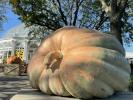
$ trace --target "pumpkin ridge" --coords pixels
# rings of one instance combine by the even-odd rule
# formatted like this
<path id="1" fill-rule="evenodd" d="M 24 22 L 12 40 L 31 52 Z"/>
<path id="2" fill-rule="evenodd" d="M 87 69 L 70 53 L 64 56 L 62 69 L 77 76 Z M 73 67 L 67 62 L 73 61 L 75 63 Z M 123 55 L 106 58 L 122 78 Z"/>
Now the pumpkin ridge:
<path id="1" fill-rule="evenodd" d="M 93 68 L 95 65 L 95 69 L 97 69 L 97 70 L 95 73 L 98 75 L 95 75 L 99 77 L 101 72 L 102 74 L 103 72 L 103 75 L 106 71 L 106 75 L 109 74 L 109 76 L 113 77 L 111 78 L 114 83 L 114 80 L 116 80 L 118 84 L 117 85 L 118 90 L 121 82 L 122 83 L 124 84 L 121 84 L 124 89 L 126 85 L 127 87 L 128 85 L 126 80 L 131 77 L 130 76 L 129 74 L 128 76 L 128 73 L 122 70 L 120 70 L 116 67 L 108 63 L 101 60 L 96 59 L 94 58 L 90 58 L 90 59 L 88 57 L 84 57 L 89 59 L 88 63 L 89 62 L 91 64 L 93 64 Z M 68 70 L 68 68 L 66 67 L 62 67 L 64 68 L 60 67 L 63 68 L 61 70 L 69 71 Z M 90 68 L 88 67 L 87 69 L 87 67 L 84 69 L 84 67 L 83 67 L 84 70 L 87 70 L 89 71 Z M 79 69 L 80 68 L 76 64 L 76 62 L 75 63 L 75 68 L 78 68 Z M 70 60 L 75 58 L 76 61 L 76 59 L 76 57 L 72 58 L 65 58 Z M 81 59 L 79 60 L 85 62 L 84 61 L 83 59 L 81 60 Z M 64 65 L 66 66 L 70 66 L 71 65 Z M 69 70 L 72 70 L 74 69 L 70 69 L 70 67 L 69 68 Z M 99 64 L 102 66 L 97 66 Z M 105 75 L 102 77 L 104 78 L 105 76 Z M 81 70 L 82 68 L 82 67 L 80 67 Z M 69 63 L 69 61 L 66 62 Z M 98 70 L 98 69 L 102 69 L 100 70 Z M 114 75 L 117 74 L 117 76 Z M 112 84 L 114 84 L 113 82 Z M 63 72 L 62 73 L 63 75 Z M 112 72 L 114 73 L 111 73 Z M 122 80 L 119 80 L 120 79 Z M 124 83 L 125 82 L 127 83 Z"/>
<path id="2" fill-rule="evenodd" d="M 118 89 L 119 86 L 123 87 L 123 86 L 121 86 L 122 84 L 126 84 L 125 86 L 128 86 L 127 83 L 125 80 L 127 80 L 127 77 L 129 79 L 130 78 L 130 75 L 128 74 L 128 72 L 124 71 L 123 69 L 120 69 L 121 68 L 115 67 L 115 66 L 109 63 L 108 62 L 102 61 L 105 64 L 105 66 L 108 66 L 108 68 L 105 67 L 107 69 L 111 67 L 113 69 L 117 70 L 113 72 L 117 72 L 117 73 L 114 73 L 114 74 L 110 74 L 106 72 L 106 75 L 104 75 L 104 77 L 106 76 L 107 77 L 107 74 L 108 76 L 112 77 L 112 80 L 113 80 L 112 85 L 114 85 L 114 78 L 116 78 L 115 81 L 117 85 L 117 88 L 111 87 L 114 88 L 114 91 L 115 89 Z M 100 78 L 100 75 L 98 76 L 102 81 L 103 78 Z M 120 80 L 118 81 L 118 79 L 121 79 L 121 82 L 120 82 Z M 118 71 L 120 75 L 118 76 Z M 121 76 L 125 75 L 124 77 L 121 77 Z M 114 75 L 117 74 L 116 76 Z M 106 79 L 105 77 L 104 79 Z M 106 82 L 108 82 L 107 80 Z M 126 83 L 124 83 L 125 81 Z M 121 75 L 120 72 L 121 72 Z M 119 83 L 122 83 L 122 84 Z M 111 86 L 111 83 L 110 86 Z M 129 84 L 129 82 L 128 83 Z M 113 75 L 113 76 L 112 76 Z M 117 77 L 117 78 L 116 77 Z M 125 77 L 125 78 L 124 78 Z M 111 80 L 111 79 L 110 79 Z M 104 80 L 105 81 L 105 80 Z M 107 83 L 108 84 L 108 83 Z"/>
<path id="3" fill-rule="evenodd" d="M 62 48 L 62 39 L 64 36 L 64 34 L 56 33 L 57 34 L 53 36 L 53 40 L 55 38 L 56 41 L 53 41 L 58 44 L 59 44 L 58 48 L 61 53 L 62 49 L 61 46 Z"/>
<path id="4" fill-rule="evenodd" d="M 124 56 L 121 52 L 118 51 L 110 48 L 103 47 L 99 46 L 89 45 L 89 47 L 90 47 L 94 48 L 93 47 L 97 48 L 101 49 L 99 48 L 107 49 L 112 51 L 116 51 L 120 53 L 119 54 L 123 55 Z M 68 52 L 72 50 L 73 50 L 86 47 L 86 45 L 81 46 L 79 48 L 79 46 L 70 48 L 68 49 L 72 49 L 66 52 Z"/>
<path id="5" fill-rule="evenodd" d="M 114 92 L 113 88 L 109 85 L 103 81 L 97 78 L 95 78 L 95 80 L 93 81 L 92 85 L 91 85 L 92 87 L 91 88 L 92 88 L 91 90 L 94 92 L 89 91 L 92 93 L 92 96 L 94 96 L 94 97 L 104 98 L 113 94 Z M 94 88 L 94 89 L 93 88 Z M 93 89 L 93 90 L 92 89 Z"/>
<path id="6" fill-rule="evenodd" d="M 49 74 L 49 80 L 48 78 L 49 85 L 48 86 L 50 90 L 51 90 L 53 94 L 58 95 L 66 96 L 70 96 L 69 92 L 65 89 L 63 84 L 59 76 L 59 72 L 60 74 L 59 70 L 58 70 L 57 74 L 55 70 L 55 72 L 51 72 L 50 76 Z M 48 70 L 50 69 L 45 69 Z"/>
<path id="7" fill-rule="evenodd" d="M 89 85 L 94 83 L 92 82 L 98 80 L 98 78 L 93 76 L 92 75 L 92 80 L 91 77 L 89 81 L 88 82 L 90 83 L 86 84 L 91 87 L 89 87 L 87 88 L 86 86 L 86 89 L 83 84 L 81 85 L 82 84 L 78 84 L 81 82 L 77 80 L 79 80 L 79 76 L 78 75 L 78 79 L 72 79 L 72 82 L 75 82 L 75 85 L 73 86 L 78 86 L 76 87 L 80 88 L 80 89 L 81 94 L 79 93 L 78 92 L 78 90 L 75 90 L 76 93 L 77 91 L 76 95 L 74 92 L 73 94 L 73 89 L 76 89 L 72 86 L 69 86 L 69 85 L 65 83 L 67 82 L 62 80 L 65 78 L 61 78 L 62 81 L 66 89 L 67 90 L 68 90 L 71 95 L 75 97 L 82 98 L 90 98 L 95 95 L 92 93 L 95 91 L 91 89 L 90 92 L 88 88 L 92 88 L 91 85 Z M 112 89 L 109 85 L 104 82 L 100 81 L 105 84 L 103 86 L 106 84 L 107 87 L 111 89 L 112 92 L 109 94 L 104 96 L 112 95 L 114 93 Z M 90 97 L 85 97 L 85 95 L 86 94 L 87 95 Z M 70 82 L 68 78 L 68 80 L 69 82 L 67 83 L 71 83 L 71 80 Z M 73 74 L 70 76 L 75 76 L 77 75 L 73 75 Z M 90 73 L 88 73 L 86 74 L 90 75 Z M 79 95 L 81 95 L 82 94 L 83 96 L 83 97 Z M 87 80 L 86 78 L 84 81 Z M 85 88 L 82 88 L 80 87 L 84 87 Z M 100 86 L 98 85 L 97 85 L 98 87 Z M 63 74 L 62 72 L 62 74 L 61 77 Z M 84 95 L 83 94 L 83 93 L 86 93 L 84 94 Z M 81 71 L 80 69 L 79 71 Z M 72 87 L 74 88 L 71 88 Z M 84 90 L 81 90 L 82 89 Z"/>
<path id="8" fill-rule="evenodd" d="M 120 88 L 124 86 L 122 86 L 120 87 L 121 82 L 123 82 L 122 84 L 127 84 L 127 83 L 124 83 L 125 81 L 122 81 L 120 82 L 118 80 L 120 76 L 119 77 L 117 76 L 117 78 L 114 76 L 114 77 L 111 77 L 111 75 L 108 73 L 104 73 L 103 76 L 100 75 L 98 76 L 99 79 L 103 80 L 106 84 L 110 85 L 114 90 L 118 89 L 119 90 Z M 124 75 L 126 75 L 126 78 L 124 78 L 125 76 L 123 77 L 122 75 L 121 80 L 123 78 L 123 80 L 125 80 L 127 77 L 129 77 L 128 73 L 121 69 L 118 69 L 117 67 L 114 67 L 114 66 L 106 62 L 103 62 L 115 69 L 122 71 L 122 73 L 124 73 Z M 116 78 L 114 83 L 114 79 L 113 78 Z M 117 84 L 117 86 L 113 86 Z M 110 79 L 110 81 L 107 80 Z M 104 78 L 104 77 L 106 77 Z M 107 79 L 107 78 L 109 78 Z M 111 83 L 113 83 L 111 84 Z M 111 82 L 112 81 L 112 82 Z M 111 82 L 111 83 L 110 83 Z M 117 87 L 117 88 L 116 88 Z M 118 88 L 119 87 L 119 88 Z"/>
<path id="9" fill-rule="evenodd" d="M 44 87 L 44 88 L 42 86 L 44 85 L 42 84 L 40 85 L 40 89 L 41 88 L 43 88 L 42 90 L 44 90 L 45 87 L 47 87 L 48 90 L 43 92 L 45 92 L 52 93 L 57 95 L 61 95 L 68 96 L 70 95 L 64 87 L 60 80 L 61 79 L 57 76 L 60 76 L 56 74 L 56 70 L 59 70 L 61 61 L 63 57 L 63 56 L 60 51 L 52 51 L 48 53 L 44 58 L 44 63 L 45 69 L 43 70 L 47 72 L 45 73 L 49 73 L 47 77 L 48 77 L 46 81 L 48 82 L 45 84 L 49 84 L 49 85 Z M 60 84 L 61 85 L 57 84 L 57 83 L 59 82 Z M 59 88 L 61 90 L 56 89 Z M 44 75 L 43 72 L 42 74 Z M 57 86 L 58 85 L 59 85 L 59 87 Z M 42 80 L 41 78 L 40 80 Z M 48 72 L 49 71 L 51 72 Z M 56 83 L 56 86 L 55 84 Z"/>
<path id="10" fill-rule="evenodd" d="M 30 67 L 27 68 L 27 69 L 30 82 L 30 83 L 32 87 L 33 88 L 38 89 L 39 87 L 38 83 L 39 79 L 39 77 L 40 77 L 42 72 L 44 71 L 42 70 L 39 71 L 41 72 L 37 74 L 36 72 L 37 70 L 36 71 L 34 66 L 32 69 L 32 72 L 28 72 L 31 71 L 29 69 Z M 43 69 L 45 68 L 41 67 L 44 65 L 42 64 L 40 68 Z M 32 76 L 35 75 L 34 77 Z M 31 66 L 31 65 L 30 64 L 30 66 Z M 35 76 L 36 76 L 36 77 L 35 78 Z M 35 79 L 32 79 L 33 78 Z"/>
<path id="11" fill-rule="evenodd" d="M 62 85 L 66 92 L 65 95 L 62 96 L 72 96 L 70 93 L 65 87 L 62 81 L 60 76 L 59 75 Z"/>
<path id="12" fill-rule="evenodd" d="M 61 51 L 63 49 L 62 45 L 64 45 L 65 44 L 67 40 L 64 39 L 68 38 L 66 37 L 71 38 L 68 42 L 68 46 L 71 44 L 75 44 L 76 42 L 77 46 L 78 47 L 83 45 L 79 45 L 85 42 L 86 40 L 86 44 L 88 40 L 89 43 L 87 44 L 90 44 L 85 46 L 90 46 L 92 45 L 97 46 L 101 46 L 99 47 L 104 46 L 99 44 L 103 44 L 101 43 L 95 44 L 95 42 L 92 44 L 89 42 L 94 41 L 100 41 L 98 42 L 102 41 L 103 43 L 104 44 L 108 44 L 104 47 L 106 48 L 113 49 L 111 50 L 116 50 L 120 52 L 124 55 L 125 55 L 123 47 L 121 45 L 118 40 L 111 35 L 107 35 L 103 33 L 99 32 L 96 31 L 96 34 L 95 31 L 91 33 L 89 35 L 88 33 L 92 31 L 85 31 L 81 29 L 74 28 L 70 29 L 68 28 L 64 28 L 64 30 L 60 29 L 58 30 L 61 30 L 54 33 L 56 33 L 54 37 L 52 38 L 55 38 L 55 41 L 58 36 L 61 38 L 57 40 L 61 40 L 60 39 L 62 40 Z M 69 50 L 72 48 L 75 48 L 75 45 L 74 47 L 70 47 Z M 79 41 L 75 42 L 76 40 L 73 39 L 77 39 Z M 112 43 L 113 43 L 112 46 L 108 46 Z M 67 37 L 71 35 L 72 35 L 71 37 Z M 81 37 L 78 36 L 82 35 L 81 36 Z M 64 50 L 66 48 L 65 46 Z M 113 47 L 114 49 L 111 48 Z M 94 38 L 91 38 L 92 37 Z M 70 43 L 71 42 L 73 43 Z"/>
<path id="13" fill-rule="evenodd" d="M 72 45 L 69 47 L 70 46 L 63 48 L 65 49 L 61 49 L 65 52 L 66 52 L 74 48 L 74 49 L 78 47 L 87 46 L 100 47 L 109 49 L 114 50 L 120 52 L 124 57 L 125 55 L 124 50 L 121 46 L 121 49 L 120 46 L 116 45 L 116 42 L 111 41 L 107 39 L 103 40 L 105 39 L 103 38 L 99 40 L 100 39 L 96 37 L 96 38 L 92 38 L 88 40 L 88 39 L 85 41 L 77 42 L 77 43 Z M 94 40 L 97 38 L 98 40 Z M 114 44 L 109 43 L 111 42 Z M 70 43 L 68 44 L 73 44 L 71 43 Z M 104 43 L 101 43 L 102 42 Z M 103 44 L 105 45 L 102 45 Z"/>
<path id="14" fill-rule="evenodd" d="M 88 47 L 83 46 L 78 48 L 73 49 L 70 51 L 68 51 L 66 55 L 63 56 L 70 56 L 77 55 L 82 56 L 80 55 L 85 55 L 89 57 L 92 57 L 103 60 L 104 61 L 108 62 L 112 65 L 117 66 L 122 69 L 129 73 L 132 71 L 128 68 L 130 67 L 126 65 L 128 65 L 127 59 L 126 61 L 125 59 L 121 53 L 115 50 L 107 49 L 109 48 L 96 47 L 92 46 Z M 119 60 L 115 62 L 114 62 L 116 58 L 117 59 Z M 78 52 L 73 52 L 76 50 Z M 99 52 L 103 52 L 101 53 L 99 55 Z M 108 53 L 103 53 L 106 52 Z M 100 56 L 103 55 L 102 57 Z M 117 56 L 114 56 L 115 55 Z M 120 62 L 122 63 L 119 63 Z"/>
<path id="15" fill-rule="evenodd" d="M 38 87 L 39 85 L 40 90 L 47 94 L 52 94 L 52 92 L 49 87 L 49 73 L 46 74 L 46 71 L 45 68 L 39 78 Z M 45 74 L 45 78 L 43 78 L 44 73 L 43 75 L 44 72 Z M 42 82 L 44 81 L 44 83 Z M 44 80 L 44 79 L 45 79 L 46 80 Z"/>
<path id="16" fill-rule="evenodd" d="M 71 95 L 71 96 L 81 98 L 83 98 L 83 97 L 80 97 L 79 94 L 73 93 L 72 90 L 73 89 L 75 88 L 71 88 L 71 87 L 72 86 L 68 87 L 70 85 L 67 84 L 66 86 L 66 82 L 68 81 L 63 81 L 62 76 L 60 73 L 60 78 L 64 87 Z M 91 98 L 92 97 L 91 93 L 88 92 L 88 91 L 84 91 L 81 93 L 86 92 L 88 94 L 86 95 L 88 99 L 89 98 Z M 80 85 L 76 85 L 74 86 L 78 86 Z M 85 98 L 86 98 L 85 96 L 84 94 L 84 98 Z M 74 80 L 75 79 L 72 80 L 73 82 Z M 73 74 L 73 76 L 74 76 L 74 75 Z M 71 76 L 71 78 L 72 78 L 72 77 Z M 77 80 L 75 80 L 75 81 L 76 81 Z M 80 91 L 81 91 L 81 90 L 80 89 Z"/>

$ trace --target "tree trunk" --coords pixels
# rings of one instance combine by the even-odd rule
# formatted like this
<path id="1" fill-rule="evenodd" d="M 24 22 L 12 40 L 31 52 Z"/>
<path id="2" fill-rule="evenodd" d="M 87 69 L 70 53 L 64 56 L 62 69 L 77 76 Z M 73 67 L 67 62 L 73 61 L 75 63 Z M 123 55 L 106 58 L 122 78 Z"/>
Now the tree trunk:
<path id="1" fill-rule="evenodd" d="M 123 44 L 122 39 L 122 33 L 121 26 L 121 22 L 120 18 L 117 18 L 117 20 L 114 20 L 113 17 L 114 16 L 110 17 L 110 28 L 111 34 L 115 36 L 120 42 L 122 44 Z"/>
<path id="2" fill-rule="evenodd" d="M 122 21 L 121 21 L 123 14 L 123 12 L 122 13 L 120 7 L 121 5 L 116 4 L 119 2 L 116 0 L 112 0 L 111 3 L 110 8 L 111 6 L 110 15 L 110 30 L 112 34 L 113 35 L 117 38 L 122 45 L 123 45 L 122 38 Z M 124 11 L 126 10 L 122 10 Z"/>

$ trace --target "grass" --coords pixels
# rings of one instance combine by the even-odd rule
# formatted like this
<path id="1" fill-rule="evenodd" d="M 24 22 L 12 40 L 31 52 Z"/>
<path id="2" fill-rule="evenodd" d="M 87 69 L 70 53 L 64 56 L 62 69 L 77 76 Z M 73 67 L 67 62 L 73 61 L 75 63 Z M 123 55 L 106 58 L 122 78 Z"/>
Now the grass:
<path id="1" fill-rule="evenodd" d="M 131 75 L 130 83 L 129 90 L 133 91 L 133 75 Z"/>

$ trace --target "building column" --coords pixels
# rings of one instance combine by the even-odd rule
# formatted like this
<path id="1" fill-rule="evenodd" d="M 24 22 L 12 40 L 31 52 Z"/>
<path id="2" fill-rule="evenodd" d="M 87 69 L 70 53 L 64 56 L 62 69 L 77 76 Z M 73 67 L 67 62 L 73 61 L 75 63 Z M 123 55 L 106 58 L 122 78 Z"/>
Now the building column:
<path id="1" fill-rule="evenodd" d="M 15 55 L 15 51 L 16 47 L 15 42 L 16 42 L 13 38 L 12 43 L 12 48 L 11 55 Z"/>
<path id="2" fill-rule="evenodd" d="M 28 42 L 27 38 L 24 42 L 24 60 L 27 64 L 28 62 Z"/>

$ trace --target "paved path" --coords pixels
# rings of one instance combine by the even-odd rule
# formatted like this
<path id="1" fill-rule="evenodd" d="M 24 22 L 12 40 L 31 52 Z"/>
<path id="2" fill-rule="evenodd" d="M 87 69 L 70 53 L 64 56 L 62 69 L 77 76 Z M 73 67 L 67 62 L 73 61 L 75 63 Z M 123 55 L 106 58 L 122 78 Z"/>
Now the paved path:
<path id="1" fill-rule="evenodd" d="M 64 97 L 51 95 L 47 95 L 43 93 L 40 92 L 40 91 L 33 89 L 22 89 L 20 92 L 12 97 L 11 100 L 82 100 L 80 99 L 73 98 L 71 97 Z M 124 93 L 119 93 L 112 96 L 108 98 L 104 99 L 95 99 L 97 98 L 89 99 L 90 100 L 133 100 L 133 93 L 131 92 L 122 92 Z"/>
<path id="2" fill-rule="evenodd" d="M 52 96 L 48 95 L 44 95 L 46 94 L 40 92 L 40 91 L 33 89 L 30 87 L 29 82 L 27 76 L 17 76 L 13 77 L 5 76 L 0 74 L 0 100 L 11 100 L 9 99 L 14 100 L 80 100 L 78 99 L 77 99 L 69 97 L 62 97 L 51 95 Z M 123 92 L 125 93 L 120 93 L 109 98 L 105 99 L 91 99 L 94 100 L 133 100 L 133 93 L 131 92 Z"/>
<path id="3" fill-rule="evenodd" d="M 10 76 L 5 76 L 2 74 L 0 74 L 0 100 L 8 100 L 14 95 L 19 92 L 21 88 L 24 88 L 29 87 L 29 82 L 27 76 L 12 76 L 8 77 Z"/>

